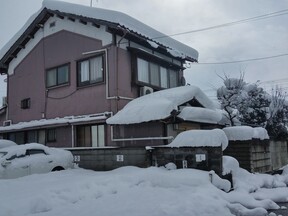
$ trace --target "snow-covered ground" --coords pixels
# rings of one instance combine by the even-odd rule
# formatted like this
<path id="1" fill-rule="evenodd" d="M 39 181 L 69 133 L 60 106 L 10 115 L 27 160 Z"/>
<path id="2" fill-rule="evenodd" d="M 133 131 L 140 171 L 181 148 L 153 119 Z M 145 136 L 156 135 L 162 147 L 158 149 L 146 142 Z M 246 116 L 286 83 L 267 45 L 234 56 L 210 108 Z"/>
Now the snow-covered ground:
<path id="1" fill-rule="evenodd" d="M 75 169 L 45 174 L 32 175 L 16 179 L 0 180 L 0 216 L 22 216 L 27 215 L 56 216 L 89 216 L 93 215 L 106 216 L 120 215 L 125 216 L 176 216 L 211 216 L 248 215 L 258 216 L 268 215 L 267 209 L 276 209 L 280 207 L 273 201 L 288 201 L 288 189 L 286 185 L 288 181 L 288 174 L 286 168 L 283 175 L 274 176 L 257 174 L 251 174 L 238 167 L 237 161 L 229 157 L 224 157 L 224 167 L 227 173 L 230 169 L 234 174 L 234 191 L 227 193 L 220 189 L 228 190 L 230 186 L 228 181 L 219 178 L 215 173 L 191 169 L 173 169 L 173 164 L 160 168 L 153 167 L 144 169 L 133 167 L 126 167 L 106 172 L 98 172 L 81 169 Z"/>

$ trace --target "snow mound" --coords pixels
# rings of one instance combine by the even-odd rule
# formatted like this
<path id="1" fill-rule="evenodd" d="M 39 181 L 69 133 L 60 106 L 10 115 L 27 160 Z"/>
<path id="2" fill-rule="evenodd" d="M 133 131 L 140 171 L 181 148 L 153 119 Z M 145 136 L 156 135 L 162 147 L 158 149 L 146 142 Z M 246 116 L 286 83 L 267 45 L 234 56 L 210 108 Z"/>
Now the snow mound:
<path id="1" fill-rule="evenodd" d="M 130 102 L 121 110 L 112 117 L 106 120 L 107 124 L 132 124 L 152 121 L 164 119 L 170 117 L 173 110 L 179 111 L 177 107 L 194 99 L 195 99 L 206 108 L 215 109 L 215 105 L 198 87 L 194 86 L 183 86 L 181 87 L 171 88 L 152 93 L 135 99 Z"/>
<path id="2" fill-rule="evenodd" d="M 223 156 L 222 162 L 223 164 L 223 169 L 222 174 L 225 175 L 231 173 L 236 170 L 238 170 L 240 166 L 239 167 L 239 162 L 234 158 L 230 156 Z"/>
<path id="3" fill-rule="evenodd" d="M 267 133 L 266 129 L 260 127 L 254 128 L 253 128 L 249 126 L 236 126 L 232 127 L 228 127 L 222 129 L 225 133 L 229 141 L 230 140 L 237 140 L 242 141 L 256 139 L 264 140 L 265 139 L 269 139 L 268 133 Z"/>
<path id="4" fill-rule="evenodd" d="M 0 140 L 0 148 L 3 148 L 18 145 L 14 142 L 9 140 L 1 139 Z"/>
<path id="5" fill-rule="evenodd" d="M 173 147 L 215 147 L 222 146 L 222 150 L 226 149 L 228 145 L 228 141 L 226 136 L 224 132 L 222 130 L 218 129 L 215 129 L 211 130 L 193 130 L 185 131 L 177 135 L 175 139 L 169 144 L 166 146 Z"/>

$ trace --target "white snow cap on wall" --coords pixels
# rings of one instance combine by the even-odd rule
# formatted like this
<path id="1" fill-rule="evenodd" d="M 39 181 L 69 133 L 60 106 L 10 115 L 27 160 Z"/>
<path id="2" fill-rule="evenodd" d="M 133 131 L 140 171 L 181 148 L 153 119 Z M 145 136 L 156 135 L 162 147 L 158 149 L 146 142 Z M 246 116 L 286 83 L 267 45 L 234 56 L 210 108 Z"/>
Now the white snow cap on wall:
<path id="1" fill-rule="evenodd" d="M 24 32 L 28 27 L 41 12 L 44 8 L 69 14 L 72 14 L 88 18 L 96 19 L 102 21 L 106 21 L 117 25 L 126 29 L 130 32 L 132 32 L 140 35 L 148 39 L 146 40 L 155 45 L 160 44 L 167 48 L 167 50 L 171 55 L 185 59 L 188 58 L 198 59 L 198 52 L 194 49 L 162 33 L 139 21 L 123 13 L 115 11 L 104 9 L 91 7 L 80 5 L 59 1 L 44 0 L 42 8 L 29 19 L 26 23 L 10 41 L 6 45 L 0 52 L 0 60 L 10 48 Z"/>
<path id="2" fill-rule="evenodd" d="M 223 130 L 219 129 L 215 129 L 211 130 L 191 130 L 182 132 L 176 136 L 176 138 L 169 144 L 166 146 L 173 147 L 215 147 L 222 146 L 223 151 L 227 148 L 228 144 L 228 140 Z"/>
<path id="3" fill-rule="evenodd" d="M 235 140 L 242 141 L 254 139 L 261 139 L 259 140 L 269 139 L 268 133 L 267 133 L 266 129 L 259 127 L 253 128 L 249 126 L 235 126 L 233 127 L 229 127 L 223 128 L 223 130 L 225 133 L 229 141 L 230 140 Z"/>
<path id="4" fill-rule="evenodd" d="M 193 99 L 194 98 L 201 104 L 206 108 L 215 109 L 215 105 L 198 87 L 194 86 L 183 86 L 159 91 L 137 98 L 130 102 L 121 110 L 117 114 L 110 118 L 105 121 L 109 124 L 134 124 L 138 123 L 164 119 L 170 116 L 173 110 L 178 110 L 178 106 L 179 106 Z"/>

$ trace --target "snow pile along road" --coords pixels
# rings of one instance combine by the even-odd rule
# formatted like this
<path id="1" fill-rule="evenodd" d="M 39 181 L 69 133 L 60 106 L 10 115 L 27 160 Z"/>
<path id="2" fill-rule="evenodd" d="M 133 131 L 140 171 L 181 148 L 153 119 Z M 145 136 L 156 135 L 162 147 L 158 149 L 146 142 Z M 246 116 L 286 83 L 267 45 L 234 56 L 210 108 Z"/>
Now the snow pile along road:
<path id="1" fill-rule="evenodd" d="M 267 215 L 267 209 L 276 209 L 280 207 L 273 201 L 287 201 L 288 193 L 286 185 L 288 176 L 253 175 L 241 169 L 232 158 L 224 159 L 226 166 L 231 165 L 226 170 L 235 172 L 235 190 L 229 193 L 224 192 L 230 190 L 230 183 L 216 175 L 213 171 L 209 172 L 191 169 L 181 169 L 175 170 L 171 164 L 165 168 L 159 168 L 153 167 L 145 169 L 133 167 L 126 167 L 107 172 L 97 172 L 81 169 L 75 169 L 45 174 L 28 176 L 16 179 L 0 180 L 0 216 L 21 216 L 25 215 L 42 216 L 89 216 L 94 215 L 109 216 L 113 215 L 138 216 L 173 216 L 177 215 L 186 216 L 211 216 L 254 215 Z"/>

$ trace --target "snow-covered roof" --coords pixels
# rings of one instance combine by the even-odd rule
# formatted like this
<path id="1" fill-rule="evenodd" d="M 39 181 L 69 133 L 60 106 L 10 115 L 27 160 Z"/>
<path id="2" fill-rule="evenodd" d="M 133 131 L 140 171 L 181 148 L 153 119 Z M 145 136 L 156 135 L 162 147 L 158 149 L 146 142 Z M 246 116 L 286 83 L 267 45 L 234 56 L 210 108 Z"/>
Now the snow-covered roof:
<path id="1" fill-rule="evenodd" d="M 106 114 L 110 116 L 110 113 L 104 113 L 102 114 L 83 115 L 81 116 L 70 116 L 61 118 L 49 119 L 34 120 L 27 122 L 20 122 L 16 124 L 13 124 L 9 126 L 4 126 L 0 127 L 0 132 L 16 130 L 20 130 L 22 129 L 38 127 L 47 126 L 51 125 L 52 126 L 57 125 L 70 124 L 74 124 L 84 122 L 88 122 L 107 119 Z"/>
<path id="2" fill-rule="evenodd" d="M 259 140 L 269 139 L 268 133 L 267 133 L 266 129 L 259 127 L 253 128 L 249 126 L 235 126 L 233 127 L 229 127 L 223 128 L 223 130 L 225 133 L 228 139 L 229 140 L 233 140 L 242 141 L 254 139 L 261 139 Z"/>
<path id="3" fill-rule="evenodd" d="M 182 132 L 178 135 L 176 137 L 171 143 L 166 146 L 173 147 L 215 147 L 222 146 L 222 150 L 226 149 L 228 145 L 228 140 L 223 130 L 219 129 L 215 129 L 211 130 L 191 130 Z"/>
<path id="4" fill-rule="evenodd" d="M 195 99 L 202 105 L 206 108 L 215 109 L 215 105 L 198 87 L 194 86 L 183 86 L 159 91 L 137 98 L 128 103 L 125 107 L 113 116 L 105 121 L 109 124 L 131 124 L 159 120 L 167 118 L 171 116 L 171 112 L 174 110 L 178 111 L 178 106 Z"/>
<path id="5" fill-rule="evenodd" d="M 222 115 L 220 111 L 218 110 L 214 110 L 205 108 L 197 107 L 184 107 L 180 114 L 177 116 L 185 121 L 191 121 L 205 123 L 216 124 L 222 119 Z"/>
<path id="6" fill-rule="evenodd" d="M 50 1 L 45 0 L 40 10 L 30 17 L 26 23 L 10 41 L 4 46 L 0 52 L 0 61 L 13 45 L 28 28 L 37 18 L 41 13 L 45 10 L 55 11 L 59 13 L 70 14 L 78 16 L 82 18 L 87 18 L 106 23 L 106 24 L 110 23 L 119 28 L 124 29 L 130 33 L 135 34 L 145 39 L 148 43 L 153 44 L 153 47 L 160 45 L 166 48 L 169 53 L 174 56 L 189 60 L 193 59 L 194 61 L 198 59 L 198 52 L 194 49 L 162 33 L 139 21 L 123 13 L 115 11 L 105 9 L 90 7 L 59 1 Z"/>

